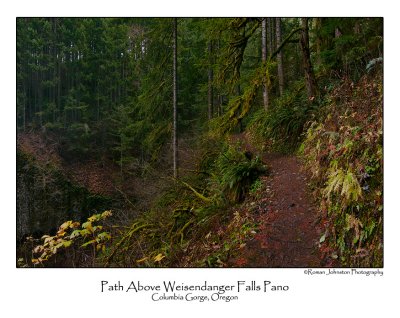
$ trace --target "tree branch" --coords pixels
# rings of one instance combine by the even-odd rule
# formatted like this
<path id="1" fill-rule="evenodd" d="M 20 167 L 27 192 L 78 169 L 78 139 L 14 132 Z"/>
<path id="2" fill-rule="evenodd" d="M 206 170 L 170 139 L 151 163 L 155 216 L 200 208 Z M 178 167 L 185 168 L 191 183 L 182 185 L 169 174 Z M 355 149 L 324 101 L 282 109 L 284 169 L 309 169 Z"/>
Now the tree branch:
<path id="1" fill-rule="evenodd" d="M 209 202 L 213 202 L 212 201 L 211 199 L 206 197 L 193 188 L 192 186 L 185 182 L 181 180 L 177 179 L 175 179 L 184 185 L 188 188 L 198 197 L 202 200 L 209 203 Z"/>
<path id="2" fill-rule="evenodd" d="M 282 49 L 289 41 L 292 36 L 303 29 L 302 27 L 299 27 L 291 31 L 291 33 L 286 37 L 275 51 L 270 55 L 269 60 L 272 60 Z"/>

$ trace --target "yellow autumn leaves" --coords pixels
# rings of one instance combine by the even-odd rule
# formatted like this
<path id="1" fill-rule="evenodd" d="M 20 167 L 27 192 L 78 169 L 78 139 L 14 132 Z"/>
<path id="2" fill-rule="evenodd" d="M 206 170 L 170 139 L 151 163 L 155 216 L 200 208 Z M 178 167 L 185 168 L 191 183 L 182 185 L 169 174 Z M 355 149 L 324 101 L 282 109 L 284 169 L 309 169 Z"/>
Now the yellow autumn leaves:
<path id="1" fill-rule="evenodd" d="M 43 244 L 37 246 L 33 249 L 33 253 L 36 257 L 31 259 L 33 264 L 37 265 L 49 260 L 54 255 L 55 255 L 60 248 L 67 248 L 80 239 L 84 241 L 80 246 L 82 248 L 91 245 L 94 247 L 95 251 L 105 251 L 105 243 L 111 239 L 110 233 L 104 231 L 100 232 L 103 228 L 103 226 L 94 224 L 94 222 L 98 222 L 113 215 L 111 211 L 106 211 L 102 213 L 93 215 L 87 219 L 87 222 L 83 223 L 80 230 L 80 223 L 70 220 L 61 224 L 55 236 L 46 235 L 42 236 Z"/>

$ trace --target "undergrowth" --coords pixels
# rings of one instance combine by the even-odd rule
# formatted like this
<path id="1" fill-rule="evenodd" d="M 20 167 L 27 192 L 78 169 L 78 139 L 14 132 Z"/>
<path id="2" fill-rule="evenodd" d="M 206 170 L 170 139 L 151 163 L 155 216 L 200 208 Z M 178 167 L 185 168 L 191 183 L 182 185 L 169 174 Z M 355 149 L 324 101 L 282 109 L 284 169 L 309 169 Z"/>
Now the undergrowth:
<path id="1" fill-rule="evenodd" d="M 318 121 L 312 121 L 306 134 L 306 138 L 300 149 L 304 157 L 307 170 L 312 173 L 312 184 L 321 203 L 322 221 L 325 225 L 326 231 L 320 240 L 321 248 L 326 254 L 327 258 L 338 259 L 343 266 L 354 267 L 383 267 L 383 165 L 382 78 L 379 74 L 372 77 L 364 76 L 357 84 L 346 78 L 328 97 L 330 104 L 327 108 L 325 118 Z"/>
<path id="2" fill-rule="evenodd" d="M 32 259 L 20 257 L 17 262 L 17 267 L 53 267 L 93 267 L 98 266 L 99 257 L 106 252 L 108 243 L 111 239 L 110 229 L 112 228 L 105 223 L 105 219 L 113 215 L 109 210 L 102 213 L 91 215 L 86 221 L 81 224 L 77 221 L 69 220 L 60 225 L 57 231 L 54 235 L 44 235 L 39 239 L 29 236 L 23 245 L 30 246 Z"/>
<path id="3" fill-rule="evenodd" d="M 203 145 L 203 154 L 197 172 L 183 177 L 175 182 L 171 182 L 171 188 L 158 201 L 153 210 L 144 214 L 136 220 L 129 229 L 120 233 L 116 242 L 111 248 L 104 261 L 106 266 L 132 266 L 155 267 L 161 266 L 174 267 L 200 267 L 204 266 L 217 267 L 226 266 L 227 258 L 238 250 L 255 225 L 248 214 L 236 211 L 234 206 L 243 200 L 260 174 L 265 173 L 266 169 L 258 157 L 252 158 L 250 154 L 241 150 L 238 144 L 219 143 L 208 139 Z"/>
<path id="4" fill-rule="evenodd" d="M 308 121 L 316 116 L 320 108 L 319 103 L 307 99 L 303 87 L 305 85 L 299 82 L 294 84 L 292 89 L 288 90 L 283 96 L 275 100 L 268 111 L 261 109 L 256 112 L 252 117 L 249 122 L 247 130 L 252 141 L 252 143 L 262 149 L 275 152 L 290 153 L 297 149 L 302 140 L 301 137 L 305 126 Z"/>

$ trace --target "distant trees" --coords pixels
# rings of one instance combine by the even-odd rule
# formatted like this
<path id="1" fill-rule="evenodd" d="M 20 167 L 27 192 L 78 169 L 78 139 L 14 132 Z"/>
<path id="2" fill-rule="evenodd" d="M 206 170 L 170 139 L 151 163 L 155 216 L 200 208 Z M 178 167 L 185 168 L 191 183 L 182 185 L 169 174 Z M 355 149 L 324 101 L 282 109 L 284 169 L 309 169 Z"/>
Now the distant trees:
<path id="1" fill-rule="evenodd" d="M 127 18 L 17 18 L 17 126 L 19 131 L 37 130 L 54 133 L 63 145 L 63 155 L 70 159 L 85 158 L 89 155 L 100 157 L 110 157 L 121 166 L 121 171 L 145 162 L 154 162 L 166 146 L 173 148 L 172 157 L 168 156 L 173 172 L 177 167 L 177 129 L 182 134 L 199 130 L 206 123 L 217 116 L 227 118 L 233 127 L 241 122 L 246 125 L 246 115 L 254 109 L 263 108 L 268 112 L 287 87 L 305 79 L 307 96 L 311 98 L 319 93 L 314 72 L 329 72 L 336 75 L 359 76 L 369 61 L 382 55 L 382 20 L 375 18 L 319 18 L 309 25 L 309 18 L 193 18 L 179 19 L 179 34 L 174 19 Z"/>
<path id="2" fill-rule="evenodd" d="M 262 46 L 261 56 L 262 62 L 265 66 L 267 61 L 271 56 L 275 50 L 278 50 L 276 55 L 277 63 L 277 69 L 279 88 L 279 94 L 282 95 L 284 87 L 284 80 L 282 50 L 278 48 L 280 47 L 282 41 L 281 18 L 261 18 L 261 38 Z M 267 81 L 263 85 L 263 102 L 265 110 L 267 110 L 269 105 L 269 99 L 268 84 L 269 80 L 265 76 L 264 81 Z M 275 24 L 275 32 L 272 30 Z"/>
<path id="3" fill-rule="evenodd" d="M 112 137 L 104 131 L 111 128 L 110 118 L 117 106 L 124 103 L 131 98 L 133 85 L 132 58 L 130 54 L 129 40 L 126 35 L 129 26 L 117 20 L 96 18 L 88 19 L 53 18 L 18 18 L 17 23 L 18 34 L 17 38 L 18 52 L 17 60 L 18 72 L 18 92 L 20 97 L 17 102 L 17 120 L 18 128 L 26 129 L 30 128 L 56 131 L 63 139 L 74 141 L 67 144 L 72 153 L 103 150 L 113 144 Z"/>

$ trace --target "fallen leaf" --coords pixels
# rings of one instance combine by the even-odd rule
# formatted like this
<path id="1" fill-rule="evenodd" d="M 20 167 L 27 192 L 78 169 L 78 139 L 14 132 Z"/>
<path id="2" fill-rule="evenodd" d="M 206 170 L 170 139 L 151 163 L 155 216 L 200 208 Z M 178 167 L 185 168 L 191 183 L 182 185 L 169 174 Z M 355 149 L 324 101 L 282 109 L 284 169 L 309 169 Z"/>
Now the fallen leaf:
<path id="1" fill-rule="evenodd" d="M 166 257 L 161 253 L 158 254 L 158 255 L 154 257 L 154 261 L 157 262 L 159 262 L 164 258 Z"/>
<path id="2" fill-rule="evenodd" d="M 141 263 L 147 260 L 148 258 L 149 257 L 145 257 L 136 261 L 137 263 Z"/>

